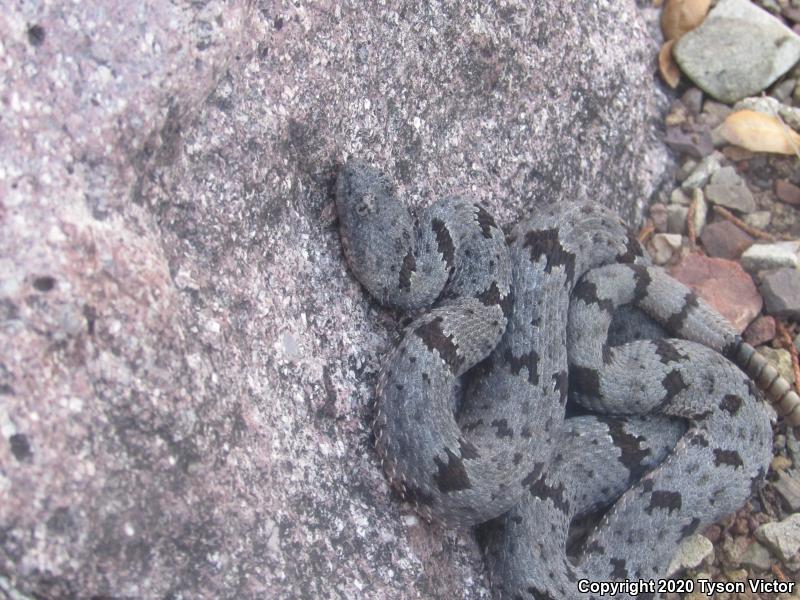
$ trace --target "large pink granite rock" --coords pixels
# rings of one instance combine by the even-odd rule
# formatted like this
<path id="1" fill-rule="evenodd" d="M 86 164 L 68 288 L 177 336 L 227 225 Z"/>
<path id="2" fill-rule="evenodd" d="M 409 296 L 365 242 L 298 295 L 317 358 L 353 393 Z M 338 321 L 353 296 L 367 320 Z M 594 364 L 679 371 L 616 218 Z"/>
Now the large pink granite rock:
<path id="1" fill-rule="evenodd" d="M 633 4 L 540 2 L 532 9 L 523 4 L 449 3 L 316 4 L 237 0 L 179 3 L 156 0 L 148 2 L 14 2 L 0 14 L 0 527 L 0 587 L 39 597 L 249 598 L 488 598 L 481 560 L 470 532 L 447 532 L 419 521 L 388 488 L 372 449 L 369 429 L 372 392 L 381 357 L 391 344 L 396 321 L 369 301 L 345 269 L 328 194 L 337 165 L 350 153 L 360 154 L 388 168 L 414 206 L 453 191 L 474 193 L 507 224 L 535 203 L 583 195 L 634 216 L 659 181 L 662 157 L 653 144 L 657 94 L 652 89 L 652 47 Z"/>

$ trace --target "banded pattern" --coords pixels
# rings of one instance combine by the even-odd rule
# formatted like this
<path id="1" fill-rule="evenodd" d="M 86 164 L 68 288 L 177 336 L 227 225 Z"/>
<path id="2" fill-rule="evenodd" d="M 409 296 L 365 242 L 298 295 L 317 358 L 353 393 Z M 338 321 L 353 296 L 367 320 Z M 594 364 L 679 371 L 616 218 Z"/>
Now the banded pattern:
<path id="1" fill-rule="evenodd" d="M 661 575 L 678 543 L 693 531 L 738 508 L 759 484 L 770 461 L 771 435 L 767 414 L 745 372 L 785 403 L 793 392 L 731 330 L 723 318 L 661 271 L 648 266 L 636 241 L 613 213 L 587 203 L 555 204 L 516 226 L 507 241 L 486 209 L 464 199 L 445 198 L 413 217 L 397 199 L 391 181 L 363 161 L 351 160 L 337 179 L 336 198 L 343 247 L 352 272 L 379 302 L 416 314 L 385 362 L 378 383 L 374 425 L 377 449 L 390 482 L 427 518 L 458 526 L 478 526 L 497 598 L 578 598 L 577 579 L 607 580 Z M 614 312 L 628 303 L 643 310 L 679 339 L 659 338 L 611 346 L 608 341 Z M 576 516 L 602 508 L 607 512 L 571 561 L 565 553 L 570 523 Z M 564 419 L 569 398 L 600 414 Z"/>

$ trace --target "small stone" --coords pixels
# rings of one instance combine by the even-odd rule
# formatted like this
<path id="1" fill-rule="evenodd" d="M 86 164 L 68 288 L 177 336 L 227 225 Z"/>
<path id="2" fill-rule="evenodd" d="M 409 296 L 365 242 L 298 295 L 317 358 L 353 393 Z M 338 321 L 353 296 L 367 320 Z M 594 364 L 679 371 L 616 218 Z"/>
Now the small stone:
<path id="1" fill-rule="evenodd" d="M 746 184 L 736 172 L 733 167 L 723 167 L 712 176 L 711 181 L 705 188 L 705 195 L 710 202 L 744 213 L 755 212 L 756 204 L 752 194 Z"/>
<path id="2" fill-rule="evenodd" d="M 759 289 L 764 299 L 764 303 L 768 314 L 781 318 L 800 319 L 800 272 L 795 268 L 781 268 L 767 273 L 762 277 Z"/>
<path id="3" fill-rule="evenodd" d="M 676 179 L 681 182 L 685 180 L 689 175 L 697 166 L 698 162 L 693 159 L 689 158 L 683 162 L 679 168 L 676 173 Z"/>
<path id="4" fill-rule="evenodd" d="M 721 124 L 733 111 L 731 107 L 725 104 L 712 100 L 707 100 L 704 104 L 703 112 L 701 116 L 701 120 L 712 129 Z"/>
<path id="5" fill-rule="evenodd" d="M 676 103 L 665 117 L 665 123 L 667 126 L 680 125 L 688 121 L 688 112 L 685 106 L 681 103 Z"/>
<path id="6" fill-rule="evenodd" d="M 667 229 L 669 233 L 678 234 L 686 234 L 687 226 L 686 222 L 688 214 L 688 207 L 677 204 L 671 204 L 666 207 L 667 213 Z"/>
<path id="7" fill-rule="evenodd" d="M 683 95 L 681 98 L 682 103 L 683 103 L 692 115 L 699 115 L 702 109 L 703 101 L 703 93 L 698 87 L 690 87 Z"/>
<path id="8" fill-rule="evenodd" d="M 722 154 L 729 160 L 733 162 L 739 162 L 753 158 L 755 154 L 751 151 L 741 147 L 732 145 L 726 145 L 721 149 Z"/>
<path id="9" fill-rule="evenodd" d="M 765 344 L 774 339 L 776 332 L 776 322 L 774 318 L 770 316 L 760 316 L 748 326 L 743 335 L 744 340 L 751 345 L 755 347 Z"/>
<path id="10" fill-rule="evenodd" d="M 684 569 L 697 567 L 709 556 L 713 554 L 714 549 L 712 544 L 705 536 L 698 534 L 693 534 L 684 539 L 678 548 L 667 570 L 667 576 L 670 576 Z"/>
<path id="11" fill-rule="evenodd" d="M 789 20 L 795 23 L 800 23 L 800 5 L 796 6 L 790 6 L 784 5 L 782 8 L 782 12 L 785 17 Z"/>
<path id="12" fill-rule="evenodd" d="M 729 581 L 740 581 L 744 582 L 747 579 L 748 575 L 747 571 L 744 569 L 735 569 L 724 572 Z"/>
<path id="13" fill-rule="evenodd" d="M 775 194 L 782 202 L 796 206 L 800 206 L 800 187 L 786 180 L 777 180 L 775 183 Z"/>
<path id="14" fill-rule="evenodd" d="M 777 472 L 784 471 L 792 466 L 792 461 L 788 457 L 779 455 L 780 456 L 775 456 L 771 462 L 771 467 L 773 471 Z"/>
<path id="15" fill-rule="evenodd" d="M 758 528 L 755 533 L 756 538 L 777 553 L 778 556 L 784 561 L 792 559 L 797 551 L 800 547 L 800 514 L 796 514 L 791 515 L 787 518 L 780 522 L 774 523 L 768 523 Z"/>
<path id="16" fill-rule="evenodd" d="M 796 512 L 800 511 L 800 478 L 799 480 L 795 471 L 786 471 L 775 469 L 778 473 L 778 480 L 772 485 L 775 489 L 786 502 L 792 511 Z"/>
<path id="17" fill-rule="evenodd" d="M 744 553 L 748 545 L 749 541 L 746 537 L 740 535 L 733 537 L 726 536 L 723 540 L 720 549 L 721 561 L 726 567 L 735 567 L 739 566 L 741 557 Z"/>
<path id="18" fill-rule="evenodd" d="M 800 258 L 798 252 L 800 249 L 800 242 L 791 241 L 793 242 L 779 242 L 767 244 L 755 244 L 749 247 L 741 256 L 740 262 L 746 271 L 756 274 L 759 271 L 777 269 L 784 267 L 797 268 Z"/>
<path id="19" fill-rule="evenodd" d="M 693 188 L 701 188 L 705 186 L 713 175 L 719 171 L 721 167 L 720 160 L 722 155 L 718 152 L 714 152 L 700 161 L 683 181 L 681 187 L 684 190 L 689 190 Z M 688 198 L 686 203 L 688 205 Z"/>
<path id="20" fill-rule="evenodd" d="M 714 143 L 712 139 L 711 130 L 706 126 L 702 124 L 697 124 L 691 127 L 668 126 L 666 134 L 664 138 L 664 142 L 677 152 L 681 152 L 696 159 L 700 159 L 711 154 L 714 150 Z"/>
<path id="21" fill-rule="evenodd" d="M 758 3 L 761 7 L 770 13 L 777 15 L 781 15 L 781 7 L 779 3 L 775 0 L 760 0 Z"/>
<path id="22" fill-rule="evenodd" d="M 709 256 L 733 260 L 738 258 L 743 252 L 753 244 L 754 239 L 731 222 L 726 220 L 721 220 L 710 224 L 705 227 L 700 238 L 704 248 Z"/>
<path id="23" fill-rule="evenodd" d="M 670 196 L 670 203 L 684 206 L 688 207 L 691 201 L 691 197 L 686 194 L 681 188 L 675 188 L 672 192 Z"/>
<path id="24" fill-rule="evenodd" d="M 762 571 L 766 571 L 770 569 L 772 563 L 772 559 L 768 550 L 758 542 L 754 541 L 749 544 L 744 552 L 741 556 L 739 562 L 744 567 L 756 569 Z"/>
<path id="25" fill-rule="evenodd" d="M 696 235 L 700 235 L 705 227 L 708 214 L 708 206 L 702 189 L 698 188 L 694 188 L 692 191 L 692 203 L 694 204 L 695 208 L 693 223 Z"/>
<path id="26" fill-rule="evenodd" d="M 729 320 L 738 333 L 742 332 L 753 319 L 760 314 L 763 302 L 750 276 L 735 262 L 723 259 L 707 257 L 699 254 L 691 254 L 686 256 L 676 265 L 668 269 L 671 275 L 689 287 Z"/>
<path id="27" fill-rule="evenodd" d="M 744 215 L 743 220 L 749 225 L 758 229 L 764 229 L 768 227 L 771 221 L 771 212 L 767 210 L 757 211 Z"/>
<path id="28" fill-rule="evenodd" d="M 749 528 L 749 522 L 747 518 L 742 517 L 738 517 L 734 523 L 732 531 L 735 535 L 742 536 L 746 535 L 750 533 Z"/>
<path id="29" fill-rule="evenodd" d="M 662 233 L 667 231 L 668 218 L 667 211 L 667 207 L 662 203 L 655 203 L 649 208 L 649 213 L 656 231 Z"/>
<path id="30" fill-rule="evenodd" d="M 713 543 L 717 543 L 722 535 L 722 529 L 719 525 L 715 524 L 708 527 L 703 534 L 706 537 Z"/>
<path id="31" fill-rule="evenodd" d="M 777 349 L 767 346 L 762 346 L 757 349 L 778 371 L 782 377 L 791 383 L 794 383 L 794 376 L 791 355 L 788 350 L 782 349 Z"/>
<path id="32" fill-rule="evenodd" d="M 653 236 L 651 242 L 652 251 L 651 255 L 655 264 L 659 265 L 663 265 L 667 263 L 672 259 L 676 252 L 682 245 L 682 236 L 678 234 L 662 233 L 658 233 Z"/>
<path id="33" fill-rule="evenodd" d="M 729 103 L 758 93 L 765 89 L 786 72 L 800 59 L 800 37 L 778 19 L 746 0 L 721 0 L 709 14 L 700 26 L 681 37 L 673 46 L 673 55 L 680 68 L 697 86 L 716 99 Z"/>
<path id="34" fill-rule="evenodd" d="M 789 78 L 774 86 L 771 92 L 771 95 L 782 103 L 786 102 L 790 98 L 797 83 L 798 82 L 794 79 Z"/>

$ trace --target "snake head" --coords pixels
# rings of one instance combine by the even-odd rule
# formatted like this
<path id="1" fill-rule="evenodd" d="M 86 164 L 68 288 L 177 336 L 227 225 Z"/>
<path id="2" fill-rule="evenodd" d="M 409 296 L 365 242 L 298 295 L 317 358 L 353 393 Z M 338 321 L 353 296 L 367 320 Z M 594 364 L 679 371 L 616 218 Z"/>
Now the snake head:
<path id="1" fill-rule="evenodd" d="M 359 159 L 351 159 L 342 168 L 336 181 L 336 205 L 339 219 L 340 233 L 346 258 L 353 273 L 370 292 L 374 296 L 383 303 L 390 303 L 389 298 L 399 285 L 401 269 L 405 258 L 411 256 L 414 247 L 413 223 L 410 213 L 396 197 L 393 183 L 382 172 Z"/>

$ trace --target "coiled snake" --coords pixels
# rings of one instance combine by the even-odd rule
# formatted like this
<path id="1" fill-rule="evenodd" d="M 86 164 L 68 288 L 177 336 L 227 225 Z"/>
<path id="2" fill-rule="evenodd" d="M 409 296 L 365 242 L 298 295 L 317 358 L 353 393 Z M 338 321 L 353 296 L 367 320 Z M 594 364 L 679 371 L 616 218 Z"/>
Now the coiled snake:
<path id="1" fill-rule="evenodd" d="M 335 192 L 342 244 L 351 271 L 377 301 L 416 315 L 384 363 L 378 383 L 374 425 L 377 449 L 389 480 L 425 517 L 456 526 L 478 526 L 496 598 L 580 598 L 578 580 L 603 581 L 661 578 L 681 539 L 740 507 L 761 483 L 771 460 L 772 435 L 767 411 L 749 377 L 730 361 L 735 360 L 785 403 L 796 400 L 789 388 L 713 309 L 661 270 L 647 265 L 639 246 L 618 217 L 588 201 L 553 204 L 517 225 L 507 240 L 485 208 L 461 198 L 444 198 L 414 216 L 399 202 L 389 178 L 360 160 L 350 160 L 339 173 Z M 609 345 L 609 331 L 616 308 L 628 304 L 640 308 L 678 339 L 662 337 Z M 571 559 L 565 554 L 569 525 L 576 516 L 605 507 L 610 507 Z M 568 398 L 599 414 L 564 418 Z"/>

